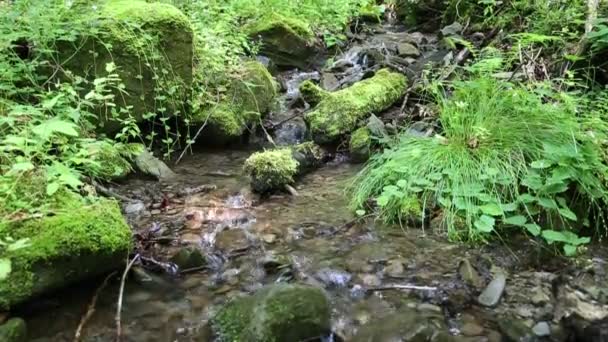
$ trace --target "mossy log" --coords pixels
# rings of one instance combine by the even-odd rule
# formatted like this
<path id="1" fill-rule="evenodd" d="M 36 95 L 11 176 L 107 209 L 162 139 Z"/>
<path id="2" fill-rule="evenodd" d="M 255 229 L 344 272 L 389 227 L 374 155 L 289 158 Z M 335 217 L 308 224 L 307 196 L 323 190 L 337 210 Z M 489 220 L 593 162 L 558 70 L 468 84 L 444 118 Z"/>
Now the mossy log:
<path id="1" fill-rule="evenodd" d="M 306 341 L 320 338 L 330 332 L 330 318 L 331 312 L 329 302 L 322 289 L 305 285 L 293 284 L 274 284 L 261 289 L 253 295 L 235 299 L 224 306 L 212 319 L 212 325 L 216 335 L 223 341 L 258 342 L 293 341 Z"/>
<path id="2" fill-rule="evenodd" d="M 382 112 L 398 101 L 405 91 L 407 81 L 406 76 L 384 69 L 378 71 L 374 77 L 359 82 L 348 88 L 334 92 L 328 92 L 323 90 L 310 81 L 303 82 L 299 89 L 306 102 L 317 105 L 305 115 L 305 119 L 310 129 L 314 141 L 320 144 L 336 143 L 343 137 L 353 131 L 368 117 L 372 114 Z"/>
<path id="3" fill-rule="evenodd" d="M 293 184 L 296 178 L 321 165 L 326 156 L 325 151 L 318 146 L 311 142 L 295 145 L 295 146 L 254 153 L 245 161 L 244 170 L 246 174 L 250 177 L 252 189 L 258 193 L 266 193 L 285 189 L 287 185 Z"/>
<path id="4" fill-rule="evenodd" d="M 86 278 L 102 274 L 120 266 L 124 261 L 132 246 L 131 231 L 121 214 L 118 204 L 112 200 L 101 199 L 92 204 L 85 204 L 82 199 L 75 195 L 66 195 L 52 216 L 18 222 L 0 222 L 0 236 L 5 237 L 9 236 L 14 239 L 29 238 L 29 246 L 13 251 L 7 251 L 4 256 L 12 261 L 12 270 L 7 281 L 0 282 L 0 309 L 6 309 L 40 295 L 63 287 Z"/>

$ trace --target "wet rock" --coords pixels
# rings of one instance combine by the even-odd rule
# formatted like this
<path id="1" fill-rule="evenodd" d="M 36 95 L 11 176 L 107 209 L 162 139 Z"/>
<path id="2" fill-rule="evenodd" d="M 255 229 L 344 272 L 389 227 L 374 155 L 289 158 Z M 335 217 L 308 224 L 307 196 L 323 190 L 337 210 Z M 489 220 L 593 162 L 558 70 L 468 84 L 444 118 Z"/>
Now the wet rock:
<path id="1" fill-rule="evenodd" d="M 405 90 L 407 81 L 404 75 L 392 72 L 386 69 L 382 69 L 376 73 L 374 77 L 359 82 L 347 88 L 334 92 L 328 92 L 323 90 L 310 82 L 304 82 L 299 89 L 304 94 L 303 88 L 310 88 L 307 92 L 314 95 L 307 98 L 307 103 L 311 97 L 317 104 L 314 109 L 305 114 L 305 119 L 309 126 L 314 141 L 321 144 L 336 142 L 342 137 L 356 129 L 359 122 L 373 113 L 378 113 L 388 108 L 400 98 Z"/>
<path id="2" fill-rule="evenodd" d="M 475 336 L 482 336 L 483 332 L 484 332 L 484 328 L 478 324 L 474 322 L 468 322 L 463 325 L 460 329 L 461 333 L 465 336 L 470 336 L 468 337 Z"/>
<path id="3" fill-rule="evenodd" d="M 27 333 L 26 324 L 24 320 L 19 318 L 12 318 L 5 323 L 0 326 L 0 341 L 5 342 L 27 342 Z"/>
<path id="4" fill-rule="evenodd" d="M 550 336 L 551 334 L 551 330 L 550 325 L 546 322 L 538 322 L 532 329 L 533 333 L 537 336 L 539 337 Z"/>
<path id="5" fill-rule="evenodd" d="M 468 259 L 463 259 L 459 264 L 458 273 L 463 282 L 468 285 L 478 289 L 482 288 L 484 284 L 483 280 L 480 276 L 476 269 L 473 267 Z"/>
<path id="6" fill-rule="evenodd" d="M 346 287 L 352 278 L 351 274 L 343 270 L 339 269 L 326 268 L 322 268 L 315 273 L 317 279 L 318 279 L 327 286 L 336 287 Z"/>
<path id="7" fill-rule="evenodd" d="M 170 179 L 175 177 L 175 173 L 163 162 L 157 158 L 152 155 L 146 148 L 143 148 L 141 152 L 136 156 L 135 160 L 135 164 L 140 171 L 145 174 L 150 175 L 162 180 L 166 179 Z"/>
<path id="8" fill-rule="evenodd" d="M 307 138 L 308 131 L 305 123 L 302 118 L 296 118 L 282 124 L 275 129 L 275 133 L 274 140 L 277 145 L 282 146 L 290 146 L 300 144 L 304 142 Z"/>
<path id="9" fill-rule="evenodd" d="M 352 161 L 361 163 L 366 161 L 371 156 L 372 140 L 371 135 L 369 129 L 366 127 L 362 127 L 352 132 L 349 143 L 349 151 Z"/>
<path id="10" fill-rule="evenodd" d="M 246 232 L 242 229 L 227 229 L 217 234 L 216 239 L 216 247 L 224 253 L 229 254 L 246 250 L 250 247 L 251 244 L 247 236 Z"/>
<path id="11" fill-rule="evenodd" d="M 276 242 L 277 238 L 276 234 L 264 234 L 263 236 L 262 234 L 262 239 L 265 243 L 270 244 L 272 244 Z"/>
<path id="12" fill-rule="evenodd" d="M 334 73 L 323 73 L 321 77 L 321 87 L 325 90 L 330 91 L 334 91 L 338 89 L 340 85 L 340 83 L 338 79 Z"/>
<path id="13" fill-rule="evenodd" d="M 181 248 L 176 254 L 171 257 L 170 261 L 177 265 L 181 270 L 200 267 L 206 265 L 206 259 L 202 253 L 199 248 L 191 246 Z"/>
<path id="14" fill-rule="evenodd" d="M 506 286 L 506 276 L 501 273 L 495 276 L 495 277 L 488 285 L 478 297 L 478 303 L 484 306 L 488 307 L 492 307 L 496 306 L 499 302 L 502 296 Z"/>
<path id="15" fill-rule="evenodd" d="M 504 337 L 506 342 L 533 342 L 538 340 L 537 338 L 529 327 L 525 325 L 522 321 L 510 317 L 506 318 L 499 319 L 498 324 L 501 331 Z"/>
<path id="16" fill-rule="evenodd" d="M 608 318 L 608 306 L 595 301 L 588 295 L 579 290 L 573 288 L 567 284 L 563 284 L 558 287 L 556 296 L 555 315 L 555 319 L 558 321 L 572 316 L 579 317 L 586 322 L 600 321 Z"/>
<path id="17" fill-rule="evenodd" d="M 329 333 L 331 328 L 330 319 L 331 310 L 329 302 L 324 292 L 320 289 L 305 285 L 291 284 L 275 284 L 263 288 L 250 296 L 238 298 L 225 305 L 220 310 L 212 319 L 212 325 L 217 336 L 224 341 L 259 342 L 314 340 Z"/>
<path id="18" fill-rule="evenodd" d="M 385 125 L 376 115 L 372 114 L 369 118 L 367 123 L 366 126 L 368 128 L 371 135 L 377 138 L 383 138 L 388 136 Z"/>
<path id="19" fill-rule="evenodd" d="M 420 52 L 413 44 L 407 43 L 399 43 L 397 47 L 398 55 L 401 57 L 415 57 L 413 58 L 419 57 L 421 53 Z"/>
<path id="20" fill-rule="evenodd" d="M 141 201 L 135 201 L 128 203 L 124 206 L 124 210 L 123 210 L 125 214 L 126 215 L 130 217 L 137 217 L 141 215 L 146 211 L 146 207 L 144 203 Z"/>
<path id="21" fill-rule="evenodd" d="M 405 309 L 385 317 L 380 317 L 361 327 L 359 331 L 352 340 L 354 342 L 386 342 L 401 341 L 405 342 L 432 341 L 445 341 L 441 338 L 449 338 L 447 327 L 441 314 L 420 313 L 411 309 Z"/>
<path id="22" fill-rule="evenodd" d="M 532 288 L 530 295 L 530 299 L 532 303 L 538 306 L 541 306 L 546 304 L 550 302 L 551 298 L 549 294 L 549 290 L 543 288 L 539 286 Z"/>
<path id="23" fill-rule="evenodd" d="M 462 33 L 463 29 L 463 25 L 457 22 L 455 22 L 441 29 L 441 33 L 443 37 L 456 36 L 460 35 Z"/>
<path id="24" fill-rule="evenodd" d="M 381 285 L 381 280 L 377 275 L 373 274 L 362 274 L 364 275 L 359 275 L 359 277 L 363 285 L 367 287 L 377 287 Z"/>
<path id="25" fill-rule="evenodd" d="M 384 269 L 384 273 L 389 276 L 394 278 L 398 278 L 403 277 L 405 271 L 405 267 L 403 261 L 399 260 L 392 260 L 388 262 L 388 264 Z"/>
<path id="26" fill-rule="evenodd" d="M 265 255 L 260 261 L 260 263 L 264 269 L 267 274 L 273 274 L 277 273 L 281 270 L 291 267 L 291 262 L 288 256 L 279 254 L 271 253 Z"/>

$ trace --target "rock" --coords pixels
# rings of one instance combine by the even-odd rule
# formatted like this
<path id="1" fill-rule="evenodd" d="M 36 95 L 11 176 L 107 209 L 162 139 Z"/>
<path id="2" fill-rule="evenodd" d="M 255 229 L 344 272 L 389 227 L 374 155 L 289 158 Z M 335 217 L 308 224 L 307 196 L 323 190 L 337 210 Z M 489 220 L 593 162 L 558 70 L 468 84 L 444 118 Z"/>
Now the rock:
<path id="1" fill-rule="evenodd" d="M 305 123 L 303 119 L 298 117 L 291 120 L 282 124 L 277 128 L 275 130 L 274 140 L 277 145 L 282 146 L 288 146 L 297 145 L 305 142 L 308 134 L 308 130 Z"/>
<path id="2" fill-rule="evenodd" d="M 329 91 L 334 91 L 339 88 L 340 84 L 340 83 L 337 77 L 332 73 L 323 73 L 321 76 L 321 86 L 324 90 Z"/>
<path id="3" fill-rule="evenodd" d="M 278 67 L 296 67 L 300 69 L 306 69 L 309 65 L 309 61 L 317 52 L 317 41 L 314 33 L 307 23 L 297 19 L 285 17 L 276 13 L 271 12 L 255 20 L 244 27 L 244 31 L 251 39 L 260 44 L 260 53 L 270 58 Z"/>
<path id="4" fill-rule="evenodd" d="M 531 294 L 530 298 L 533 304 L 540 306 L 544 305 L 550 302 L 551 301 L 551 297 L 549 295 L 549 291 L 548 289 L 546 290 L 539 286 L 538 286 L 530 290 Z"/>
<path id="5" fill-rule="evenodd" d="M 484 284 L 483 280 L 480 276 L 475 268 L 473 267 L 468 259 L 464 259 L 459 263 L 458 272 L 460 277 L 464 283 L 468 285 L 478 289 L 482 288 Z"/>
<path id="6" fill-rule="evenodd" d="M 377 287 L 381 285 L 381 280 L 377 275 L 373 274 L 364 274 L 359 276 L 364 286 L 369 287 Z"/>
<path id="7" fill-rule="evenodd" d="M 536 336 L 541 337 L 550 336 L 551 334 L 551 330 L 550 325 L 546 322 L 538 322 L 532 329 L 533 332 Z"/>
<path id="8" fill-rule="evenodd" d="M 142 147 L 141 152 L 135 158 L 135 164 L 140 171 L 145 174 L 153 176 L 160 180 L 164 180 L 174 178 L 176 175 L 166 164 L 157 158 L 152 155 L 147 149 Z"/>
<path id="9" fill-rule="evenodd" d="M 302 83 L 300 90 L 307 102 L 317 103 L 314 109 L 305 114 L 305 120 L 308 124 L 314 141 L 320 144 L 334 143 L 338 141 L 345 135 L 355 130 L 360 122 L 374 113 L 379 113 L 388 108 L 400 98 L 405 90 L 407 81 L 406 76 L 383 69 L 376 72 L 374 77 L 358 82 L 347 88 L 333 92 L 326 92 L 309 81 Z"/>
<path id="10" fill-rule="evenodd" d="M 262 64 L 256 61 L 247 61 L 237 70 L 237 74 L 230 83 L 226 92 L 217 104 L 209 106 L 196 98 L 196 89 L 191 122 L 197 129 L 206 122 L 208 123 L 205 129 L 205 142 L 217 145 L 232 141 L 243 135 L 247 128 L 259 123 L 260 119 L 268 112 L 277 94 L 277 86 L 272 76 Z"/>
<path id="11" fill-rule="evenodd" d="M 438 16 L 437 13 L 442 13 L 446 10 L 448 2 L 441 0 L 428 0 L 422 1 L 400 0 L 396 0 L 395 3 L 396 15 L 409 27 L 419 27 L 426 32 L 431 32 L 440 28 L 441 22 L 441 16 Z"/>
<path id="12" fill-rule="evenodd" d="M 19 318 L 12 318 L 5 323 L 0 326 L 0 341 L 5 342 L 27 342 L 27 333 L 26 324 L 24 320 Z"/>
<path id="13" fill-rule="evenodd" d="M 244 168 L 245 173 L 250 177 L 250 183 L 254 192 L 261 193 L 267 193 L 279 190 L 283 190 L 288 185 L 292 185 L 297 177 L 319 166 L 326 157 L 325 152 L 318 146 L 311 142 L 298 145 L 287 148 L 282 148 L 254 153 L 245 161 Z"/>
<path id="14" fill-rule="evenodd" d="M 360 163 L 365 161 L 369 158 L 371 154 L 372 142 L 370 131 L 367 127 L 361 127 L 353 132 L 351 135 L 349 145 L 349 151 L 352 161 Z"/>
<path id="15" fill-rule="evenodd" d="M 532 342 L 538 340 L 530 328 L 521 321 L 511 318 L 503 318 L 498 320 L 498 324 L 501 331 L 503 333 L 504 341 L 509 342 Z"/>
<path id="16" fill-rule="evenodd" d="M 463 25 L 457 22 L 455 22 L 441 29 L 441 33 L 443 37 L 456 36 L 460 35 L 462 33 L 463 29 Z"/>
<path id="17" fill-rule="evenodd" d="M 468 322 L 470 323 L 465 323 L 460 329 L 461 333 L 465 336 L 470 336 L 468 337 L 475 336 L 482 336 L 483 332 L 484 332 L 484 328 L 476 323 L 472 322 Z"/>
<path id="18" fill-rule="evenodd" d="M 398 56 L 403 57 L 413 57 L 415 58 L 420 56 L 421 54 L 419 50 L 413 44 L 407 43 L 401 43 L 397 45 Z"/>
<path id="19" fill-rule="evenodd" d="M 317 279 L 318 279 L 327 286 L 338 287 L 346 287 L 352 278 L 351 274 L 343 270 L 337 269 L 326 268 L 322 268 L 315 273 Z"/>
<path id="20" fill-rule="evenodd" d="M 496 306 L 499 302 L 502 296 L 506 286 L 506 277 L 504 274 L 500 273 L 492 280 L 479 296 L 478 299 L 479 304 L 488 307 L 492 307 Z"/>
<path id="21" fill-rule="evenodd" d="M 404 274 L 405 268 L 403 262 L 400 260 L 390 260 L 388 264 L 384 269 L 384 273 L 389 276 L 395 278 L 399 278 L 403 276 Z"/>
<path id="22" fill-rule="evenodd" d="M 227 229 L 217 234 L 215 244 L 218 249 L 225 253 L 229 254 L 245 250 L 249 248 L 251 244 L 244 230 L 242 229 Z"/>
<path id="23" fill-rule="evenodd" d="M 83 199 L 76 195 L 66 193 L 56 202 L 60 204 L 52 210 L 55 215 L 18 222 L 0 222 L 0 236 L 9 236 L 15 239 L 29 238 L 30 246 L 13 251 L 6 251 L 4 255 L 12 260 L 12 270 L 9 282 L 0 282 L 0 309 L 6 309 L 41 294 L 50 292 L 84 279 L 100 275 L 122 265 L 132 246 L 131 230 L 122 216 L 119 206 L 114 200 L 100 199 L 92 204 L 85 204 Z"/>
<path id="24" fill-rule="evenodd" d="M 263 236 L 262 234 L 262 239 L 265 243 L 269 244 L 273 244 L 277 240 L 277 236 L 274 234 L 264 234 Z"/>
<path id="25" fill-rule="evenodd" d="M 379 317 L 361 327 L 355 336 L 353 337 L 352 342 L 387 342 L 398 341 L 407 342 L 430 341 L 445 341 L 441 338 L 449 338 L 447 328 L 441 314 L 433 313 L 421 313 L 411 309 L 403 309 L 403 310 L 385 317 Z"/>
<path id="26" fill-rule="evenodd" d="M 252 295 L 235 299 L 222 307 L 218 313 L 212 318 L 212 325 L 217 336 L 223 341 L 258 342 L 293 341 L 313 340 L 329 333 L 331 328 L 330 319 L 331 311 L 329 302 L 323 290 L 310 286 L 295 284 L 275 284 L 262 288 Z"/>
<path id="27" fill-rule="evenodd" d="M 387 134 L 386 128 L 383 122 L 376 115 L 372 114 L 369 118 L 366 126 L 369 130 L 370 134 L 374 137 L 379 138 L 383 138 L 388 137 L 388 132 Z"/>
<path id="28" fill-rule="evenodd" d="M 127 203 L 124 207 L 124 214 L 130 217 L 137 217 L 139 216 L 146 211 L 146 207 L 144 203 L 141 201 L 137 200 L 132 202 Z"/>
<path id="29" fill-rule="evenodd" d="M 170 258 L 170 261 L 177 265 L 181 270 L 200 267 L 206 265 L 206 259 L 202 253 L 199 248 L 192 246 L 180 248 L 180 250 Z"/>
<path id="30" fill-rule="evenodd" d="M 558 321 L 570 317 L 579 317 L 585 321 L 590 322 L 597 321 L 601 321 L 608 318 L 608 306 L 597 302 L 581 291 L 573 288 L 569 285 L 563 283 L 557 290 L 555 302 L 554 319 Z"/>
<path id="31" fill-rule="evenodd" d="M 167 116 L 178 110 L 172 104 L 182 103 L 186 101 L 193 78 L 193 32 L 189 19 L 179 10 L 170 4 L 137 0 L 116 0 L 101 2 L 98 9 L 99 19 L 95 24 L 102 33 L 98 38 L 91 36 L 83 39 L 84 45 L 68 43 L 60 43 L 60 62 L 63 68 L 92 81 L 108 75 L 107 65 L 112 62 L 116 67 L 111 72 L 119 75 L 120 81 L 126 87 L 113 91 L 115 104 L 122 108 L 130 107 L 126 113 L 137 121 L 142 121 L 147 113 L 159 113 L 159 105 L 156 88 L 161 87 L 163 94 L 168 91 L 166 84 L 170 82 L 174 93 L 172 100 L 160 105 L 166 108 Z M 113 120 L 107 115 L 113 107 L 99 108 L 99 124 L 103 131 L 110 133 L 119 130 L 122 126 L 119 120 Z M 172 76 L 158 77 L 163 71 Z M 94 51 L 96 58 L 91 58 Z"/>

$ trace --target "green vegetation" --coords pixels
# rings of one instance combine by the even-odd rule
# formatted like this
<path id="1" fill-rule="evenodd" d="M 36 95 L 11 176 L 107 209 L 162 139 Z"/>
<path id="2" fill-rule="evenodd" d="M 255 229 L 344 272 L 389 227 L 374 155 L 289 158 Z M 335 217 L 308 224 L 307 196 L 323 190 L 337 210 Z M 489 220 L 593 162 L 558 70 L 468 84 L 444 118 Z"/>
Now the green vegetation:
<path id="1" fill-rule="evenodd" d="M 284 187 L 284 185 L 293 183 L 294 177 L 297 173 L 299 164 L 297 160 L 292 156 L 292 152 L 290 148 L 285 148 L 255 153 L 247 159 L 244 166 L 244 170 L 251 178 L 252 187 L 256 192 L 264 193 Z"/>

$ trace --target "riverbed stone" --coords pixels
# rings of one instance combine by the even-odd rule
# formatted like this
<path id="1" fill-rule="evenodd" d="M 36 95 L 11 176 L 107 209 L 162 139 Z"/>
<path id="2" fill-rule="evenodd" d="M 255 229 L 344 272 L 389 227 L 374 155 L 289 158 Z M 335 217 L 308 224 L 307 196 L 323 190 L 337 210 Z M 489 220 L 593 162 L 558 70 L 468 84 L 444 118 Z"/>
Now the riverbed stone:
<path id="1" fill-rule="evenodd" d="M 538 340 L 531 329 L 522 321 L 511 317 L 503 317 L 498 320 L 498 324 L 501 331 L 503 335 L 503 340 L 507 342 L 534 342 Z"/>
<path id="2" fill-rule="evenodd" d="M 178 249 L 180 250 L 171 257 L 170 261 L 177 265 L 181 270 L 200 267 L 206 265 L 206 259 L 199 248 L 192 246 L 188 246 Z"/>
<path id="3" fill-rule="evenodd" d="M 15 251 L 7 251 L 6 256 L 12 260 L 12 270 L 9 282 L 0 282 L 0 309 L 6 309 L 41 294 L 50 292 L 86 278 L 99 275 L 118 267 L 123 263 L 131 248 L 131 231 L 121 213 L 119 206 L 114 200 L 100 199 L 92 203 L 88 203 L 78 195 L 64 194 L 55 206 L 54 215 L 20 222 L 0 222 L 0 236 L 9 236 L 15 239 L 29 238 L 29 246 Z"/>
<path id="4" fill-rule="evenodd" d="M 415 58 L 420 56 L 421 54 L 417 47 L 412 44 L 408 43 L 401 43 L 397 45 L 398 56 L 403 57 L 411 57 Z"/>
<path id="5" fill-rule="evenodd" d="M 139 122 L 144 120 L 146 114 L 164 111 L 166 115 L 173 115 L 187 98 L 192 81 L 193 69 L 193 31 L 189 20 L 180 10 L 170 4 L 140 0 L 113 0 L 100 2 L 97 11 L 100 20 L 96 23 L 101 33 L 100 37 L 82 37 L 83 44 L 75 44 L 71 42 L 59 42 L 60 62 L 63 68 L 90 81 L 106 77 L 111 73 L 117 74 L 124 88 L 113 90 L 114 97 L 113 102 L 118 106 L 129 110 L 119 114 L 120 119 L 132 118 Z M 99 109 L 98 125 L 102 131 L 109 133 L 119 130 L 122 126 L 120 120 L 116 120 L 108 114 L 115 107 L 109 106 Z M 173 95 L 171 100 L 159 105 L 157 87 L 172 86 Z M 116 66 L 114 70 L 105 67 L 111 63 Z"/>
<path id="6" fill-rule="evenodd" d="M 175 177 L 176 175 L 164 162 L 157 158 L 147 149 L 141 145 L 140 152 L 136 156 L 134 160 L 136 166 L 139 171 L 147 175 L 153 176 L 160 180 L 165 180 L 170 179 Z"/>
<path id="7" fill-rule="evenodd" d="M 242 229 L 235 228 L 237 229 L 228 229 L 224 230 L 217 234 L 216 239 L 216 247 L 223 252 L 229 254 L 241 251 L 248 249 L 252 245 L 245 231 Z"/>
<path id="8" fill-rule="evenodd" d="M 540 337 L 549 336 L 551 335 L 551 328 L 549 324 L 549 323 L 542 321 L 544 322 L 538 322 L 532 329 L 532 330 L 536 336 Z"/>
<path id="9" fill-rule="evenodd" d="M 5 342 L 27 342 L 27 333 L 26 324 L 24 320 L 19 318 L 12 318 L 5 323 L 0 326 L 0 341 Z"/>
<path id="10" fill-rule="evenodd" d="M 480 289 L 484 284 L 483 280 L 477 271 L 472 265 L 468 259 L 463 259 L 459 264 L 458 273 L 464 283 L 475 288 Z"/>
<path id="11" fill-rule="evenodd" d="M 355 130 L 368 117 L 373 113 L 379 113 L 393 105 L 404 93 L 407 81 L 406 77 L 400 73 L 392 72 L 387 69 L 381 69 L 373 77 L 356 83 L 350 87 L 333 92 L 327 92 L 309 81 L 303 82 L 300 88 L 302 95 L 308 94 L 313 95 L 305 97 L 306 101 L 310 103 L 310 101 L 318 103 L 314 109 L 305 114 L 305 119 L 309 126 L 314 141 L 320 144 L 326 144 L 338 142 L 343 136 Z"/>
<path id="12" fill-rule="evenodd" d="M 361 127 L 353 132 L 351 135 L 349 145 L 349 150 L 352 161 L 357 162 L 364 162 L 369 158 L 371 154 L 372 142 L 370 131 L 367 127 Z"/>
<path id="13" fill-rule="evenodd" d="M 212 319 L 212 325 L 217 336 L 223 341 L 258 342 L 295 341 L 311 340 L 329 333 L 331 328 L 330 319 L 331 310 L 327 296 L 321 289 L 305 285 L 295 284 L 275 284 L 264 287 L 252 295 L 238 298 L 223 306 Z"/>
<path id="14" fill-rule="evenodd" d="M 489 307 L 495 307 L 499 302 L 504 292 L 506 285 L 506 276 L 502 273 L 498 273 L 495 277 L 488 285 L 478 297 L 478 303 L 484 306 Z"/>
<path id="15" fill-rule="evenodd" d="M 432 341 L 445 341 L 445 338 L 449 339 L 448 331 L 441 313 L 427 312 L 421 312 L 411 309 L 403 309 L 395 313 L 384 317 L 379 317 L 361 327 L 352 340 L 354 342 L 384 342 L 401 341 L 405 342 Z"/>

